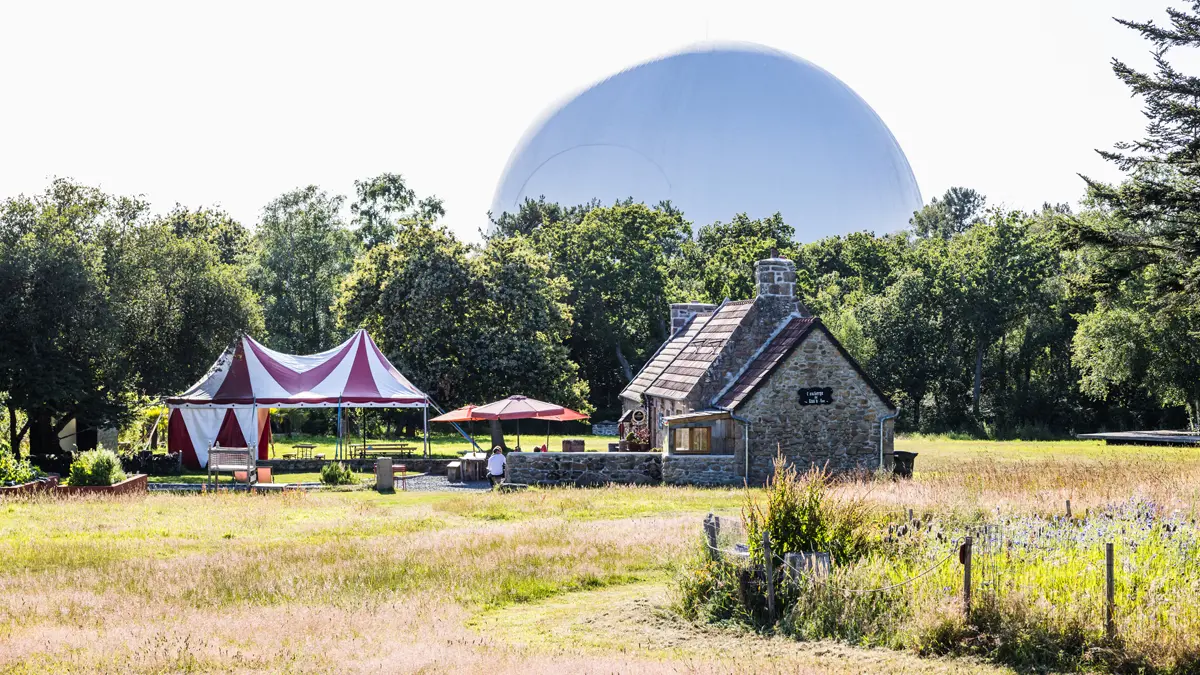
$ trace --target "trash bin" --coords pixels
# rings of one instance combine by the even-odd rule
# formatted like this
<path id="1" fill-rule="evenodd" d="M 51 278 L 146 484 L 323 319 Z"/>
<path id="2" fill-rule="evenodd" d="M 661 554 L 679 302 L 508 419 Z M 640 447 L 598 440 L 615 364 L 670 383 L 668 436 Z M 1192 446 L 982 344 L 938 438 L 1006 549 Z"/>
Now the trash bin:
<path id="1" fill-rule="evenodd" d="M 899 451 L 894 451 L 894 461 L 893 472 L 895 476 L 906 478 L 912 477 L 915 458 L 919 454 L 915 452 Z"/>

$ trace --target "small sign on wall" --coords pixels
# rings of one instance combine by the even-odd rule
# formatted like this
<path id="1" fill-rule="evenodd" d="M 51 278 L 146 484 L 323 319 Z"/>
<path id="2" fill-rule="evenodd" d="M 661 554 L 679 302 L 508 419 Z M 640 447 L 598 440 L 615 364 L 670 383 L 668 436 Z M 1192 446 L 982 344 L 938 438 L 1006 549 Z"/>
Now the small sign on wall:
<path id="1" fill-rule="evenodd" d="M 833 403 L 833 392 L 832 388 L 826 387 L 824 388 L 803 388 L 799 389 L 799 401 L 800 405 L 824 405 Z"/>

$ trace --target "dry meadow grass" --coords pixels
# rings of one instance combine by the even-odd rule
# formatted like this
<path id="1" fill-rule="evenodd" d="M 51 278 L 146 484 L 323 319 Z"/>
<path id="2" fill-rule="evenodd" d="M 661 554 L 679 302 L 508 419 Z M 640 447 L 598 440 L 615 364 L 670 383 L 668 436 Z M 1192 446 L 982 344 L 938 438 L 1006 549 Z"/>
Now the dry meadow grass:
<path id="1" fill-rule="evenodd" d="M 733 630 L 691 626 L 671 614 L 664 590 L 673 571 L 697 540 L 699 516 L 711 510 L 736 514 L 744 494 L 738 490 L 659 488 L 610 488 L 498 494 L 441 494 L 348 492 L 277 495 L 159 495 L 119 499 L 11 501 L 0 503 L 0 673 L 53 672 L 486 672 L 490 673 L 635 672 L 1001 672 L 984 663 L 919 659 L 908 653 L 758 637 Z M 1067 497 L 1081 509 L 1127 499 L 1132 493 L 1193 510 L 1200 471 L 1199 453 L 1166 453 L 1143 458 L 973 458 L 927 451 L 918 461 L 919 476 L 912 482 L 860 482 L 839 486 L 847 494 L 863 494 L 880 509 L 1053 511 Z"/>

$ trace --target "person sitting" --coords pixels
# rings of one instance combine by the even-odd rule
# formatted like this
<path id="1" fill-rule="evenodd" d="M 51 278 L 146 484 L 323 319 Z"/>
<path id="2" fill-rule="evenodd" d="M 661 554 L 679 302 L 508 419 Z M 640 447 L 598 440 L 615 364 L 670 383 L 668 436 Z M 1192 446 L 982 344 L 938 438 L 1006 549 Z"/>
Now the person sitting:
<path id="1" fill-rule="evenodd" d="M 493 453 L 489 458 L 487 464 L 488 474 L 488 478 L 493 487 L 503 482 L 506 466 L 506 459 L 501 448 L 497 446 L 493 449 Z"/>

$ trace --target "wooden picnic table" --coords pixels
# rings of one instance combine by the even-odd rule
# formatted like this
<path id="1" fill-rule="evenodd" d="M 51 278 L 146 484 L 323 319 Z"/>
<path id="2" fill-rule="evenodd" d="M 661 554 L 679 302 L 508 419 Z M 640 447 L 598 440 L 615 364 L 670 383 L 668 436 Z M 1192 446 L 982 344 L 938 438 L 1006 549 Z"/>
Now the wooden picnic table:
<path id="1" fill-rule="evenodd" d="M 366 444 L 350 444 L 351 456 L 356 456 L 362 459 L 373 457 L 387 456 L 398 453 L 410 458 L 413 452 L 414 446 L 407 443 L 370 443 Z"/>
<path id="2" fill-rule="evenodd" d="M 296 449 L 299 458 L 312 459 L 312 451 L 317 447 L 315 444 L 305 443 L 299 443 L 292 446 L 295 451 Z"/>
<path id="3" fill-rule="evenodd" d="M 462 481 L 474 481 L 485 480 L 487 476 L 487 466 L 488 454 L 480 452 L 471 452 L 463 455 L 461 462 Z"/>

